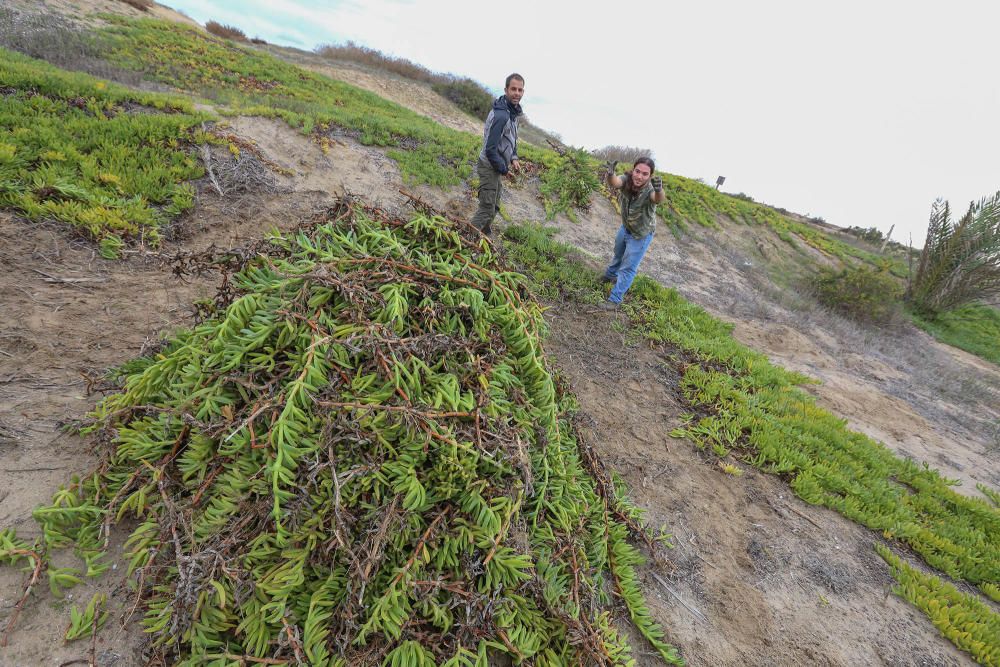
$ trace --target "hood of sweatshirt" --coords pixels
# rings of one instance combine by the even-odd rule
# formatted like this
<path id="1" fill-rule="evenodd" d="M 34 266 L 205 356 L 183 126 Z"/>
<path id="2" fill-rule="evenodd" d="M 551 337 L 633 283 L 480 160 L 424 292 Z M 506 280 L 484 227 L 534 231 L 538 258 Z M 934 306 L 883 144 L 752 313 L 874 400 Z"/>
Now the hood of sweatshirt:
<path id="1" fill-rule="evenodd" d="M 522 115 L 522 108 L 520 104 L 511 104 L 504 94 L 500 96 L 500 97 L 493 101 L 493 110 L 501 110 L 509 112 L 512 117 Z"/>

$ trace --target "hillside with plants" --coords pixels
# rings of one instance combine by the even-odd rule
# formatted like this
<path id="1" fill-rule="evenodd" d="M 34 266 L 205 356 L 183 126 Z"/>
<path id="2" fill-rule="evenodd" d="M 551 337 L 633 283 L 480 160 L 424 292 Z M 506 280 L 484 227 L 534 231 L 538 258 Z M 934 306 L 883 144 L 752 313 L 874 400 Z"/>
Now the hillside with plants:
<path id="1" fill-rule="evenodd" d="M 923 252 L 891 244 L 867 230 L 845 230 L 666 172 L 660 232 L 623 310 L 610 316 L 593 308 L 605 297 L 599 273 L 614 231 L 615 205 L 598 178 L 605 159 L 628 160 L 625 148 L 587 153 L 535 127 L 520 152 L 525 169 L 509 183 L 498 239 L 486 239 L 465 223 L 475 206 L 474 161 L 482 138 L 457 119 L 479 114 L 486 91 L 472 80 L 436 74 L 356 48 L 327 46 L 310 55 L 276 48 L 235 28 L 146 18 L 154 3 L 95 1 L 88 12 L 44 17 L 27 1 L 0 10 L 0 229 L 6 320 L 0 338 L 0 466 L 11 481 L 0 494 L 0 664 L 362 665 L 963 664 L 1000 665 L 1000 355 L 998 198 L 985 198 L 956 221 L 945 203 L 935 206 Z M 422 93 L 391 100 L 334 76 L 316 61 L 352 62 L 372 89 L 402 77 Z M 434 97 L 433 114 L 414 102 Z"/>

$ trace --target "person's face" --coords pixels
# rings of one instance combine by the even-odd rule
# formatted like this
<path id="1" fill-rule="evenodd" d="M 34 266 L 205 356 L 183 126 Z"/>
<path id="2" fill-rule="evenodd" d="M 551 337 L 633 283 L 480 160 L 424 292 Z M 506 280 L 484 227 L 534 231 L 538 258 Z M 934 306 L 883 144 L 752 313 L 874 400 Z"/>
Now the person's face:
<path id="1" fill-rule="evenodd" d="M 523 96 L 524 92 L 524 82 L 516 78 L 510 80 L 509 84 L 505 89 L 505 94 L 508 100 L 513 104 L 518 104 Z"/>
<path id="2" fill-rule="evenodd" d="M 651 171 L 648 165 L 644 164 L 636 164 L 631 172 L 633 188 L 638 189 L 643 187 L 651 177 Z"/>

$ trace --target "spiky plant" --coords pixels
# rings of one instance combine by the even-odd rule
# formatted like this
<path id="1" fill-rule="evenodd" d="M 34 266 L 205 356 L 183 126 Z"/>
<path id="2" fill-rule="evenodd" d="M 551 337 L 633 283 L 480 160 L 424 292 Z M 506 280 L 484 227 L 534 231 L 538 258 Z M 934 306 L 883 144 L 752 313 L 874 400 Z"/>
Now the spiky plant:
<path id="1" fill-rule="evenodd" d="M 908 291 L 908 298 L 915 310 L 925 315 L 932 316 L 966 304 L 989 299 L 1000 295 L 1000 192 L 972 203 L 964 217 L 952 223 L 950 206 L 947 201 L 937 200 L 932 208 L 925 245 L 914 277 Z"/>

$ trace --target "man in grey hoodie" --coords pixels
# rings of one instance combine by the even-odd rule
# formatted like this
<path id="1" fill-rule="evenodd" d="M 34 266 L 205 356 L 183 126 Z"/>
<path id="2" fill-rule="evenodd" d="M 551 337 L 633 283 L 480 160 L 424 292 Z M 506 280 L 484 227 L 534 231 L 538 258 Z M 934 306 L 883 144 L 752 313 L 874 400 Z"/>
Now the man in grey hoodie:
<path id="1" fill-rule="evenodd" d="M 471 221 L 472 225 L 487 235 L 492 233 L 491 224 L 499 209 L 501 190 L 501 178 L 511 172 L 517 172 L 520 168 L 517 152 L 518 118 L 522 113 L 520 103 L 524 90 L 524 79 L 517 72 L 506 77 L 504 94 L 494 101 L 493 107 L 485 121 L 484 132 L 484 144 L 479 156 L 477 170 L 480 182 L 478 198 L 479 206 Z"/>

